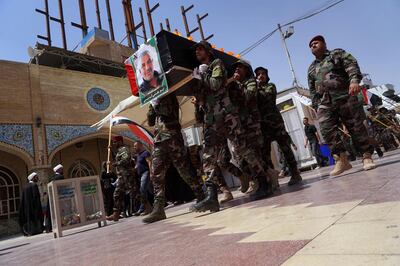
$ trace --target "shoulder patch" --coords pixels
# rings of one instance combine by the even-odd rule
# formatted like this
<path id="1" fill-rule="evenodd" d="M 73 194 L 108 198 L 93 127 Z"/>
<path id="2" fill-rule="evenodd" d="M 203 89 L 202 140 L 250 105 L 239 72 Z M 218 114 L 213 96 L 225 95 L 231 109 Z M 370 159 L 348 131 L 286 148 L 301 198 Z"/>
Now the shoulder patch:
<path id="1" fill-rule="evenodd" d="M 212 77 L 214 78 L 218 77 L 222 77 L 223 75 L 223 71 L 221 66 L 220 65 L 216 65 L 212 70 Z"/>

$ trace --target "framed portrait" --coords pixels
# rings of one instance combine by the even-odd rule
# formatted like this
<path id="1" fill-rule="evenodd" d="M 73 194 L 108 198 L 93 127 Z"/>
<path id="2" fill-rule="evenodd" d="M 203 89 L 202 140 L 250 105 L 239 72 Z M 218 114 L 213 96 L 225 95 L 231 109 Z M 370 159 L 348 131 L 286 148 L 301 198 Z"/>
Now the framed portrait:
<path id="1" fill-rule="evenodd" d="M 168 92 L 168 85 L 165 73 L 163 70 L 159 53 L 157 45 L 156 39 L 157 38 L 153 37 L 147 41 L 147 43 L 142 44 L 139 48 L 130 58 L 132 66 L 133 66 L 136 78 L 141 106 L 145 105 L 151 101 L 156 99 Z"/>

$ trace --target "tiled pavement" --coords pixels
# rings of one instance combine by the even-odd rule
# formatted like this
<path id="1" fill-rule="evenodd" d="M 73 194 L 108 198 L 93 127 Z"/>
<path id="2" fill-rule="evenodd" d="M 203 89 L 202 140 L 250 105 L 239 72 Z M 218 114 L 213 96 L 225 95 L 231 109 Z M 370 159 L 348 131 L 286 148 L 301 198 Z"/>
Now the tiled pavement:
<path id="1" fill-rule="evenodd" d="M 387 265 L 400 265 L 400 152 L 385 153 L 385 158 L 375 160 L 379 168 L 366 172 L 362 171 L 360 162 L 354 164 L 353 169 L 341 176 L 334 178 L 328 177 L 329 167 L 303 174 L 305 184 L 290 189 L 286 184 L 287 179 L 282 179 L 280 191 L 273 197 L 255 202 L 248 201 L 246 196 L 236 191 L 235 200 L 225 205 L 223 211 L 212 214 L 188 213 L 188 204 L 167 209 L 168 220 L 145 226 L 139 218 L 128 218 L 101 228 L 92 225 L 78 230 L 66 231 L 64 238 L 53 239 L 51 234 L 35 236 L 30 238 L 18 237 L 0 241 L 0 265 L 208 265 Z"/>

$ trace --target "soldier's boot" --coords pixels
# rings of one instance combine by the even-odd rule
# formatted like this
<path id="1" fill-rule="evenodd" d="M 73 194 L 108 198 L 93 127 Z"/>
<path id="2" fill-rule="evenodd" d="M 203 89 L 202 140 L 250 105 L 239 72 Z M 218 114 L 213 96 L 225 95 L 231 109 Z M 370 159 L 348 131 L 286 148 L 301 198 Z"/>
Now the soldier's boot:
<path id="1" fill-rule="evenodd" d="M 302 180 L 302 178 L 299 171 L 296 166 L 296 168 L 295 169 L 291 169 L 291 173 L 292 173 L 291 177 L 288 183 L 289 187 L 290 186 L 300 183 Z"/>
<path id="2" fill-rule="evenodd" d="M 223 194 L 223 196 L 219 202 L 221 203 L 219 204 L 222 204 L 230 201 L 233 200 L 233 196 L 231 192 L 228 187 L 223 186 L 223 187 L 220 188 Z"/>
<path id="3" fill-rule="evenodd" d="M 111 221 L 118 221 L 120 217 L 120 211 L 116 210 L 114 210 L 113 214 L 110 214 L 112 215 L 106 217 L 106 220 Z"/>
<path id="4" fill-rule="evenodd" d="M 193 191 L 196 198 L 196 203 L 198 203 L 205 199 L 206 196 L 201 186 L 200 186 L 196 188 L 192 188 Z"/>
<path id="5" fill-rule="evenodd" d="M 214 184 L 207 184 L 207 188 L 206 195 L 205 199 L 195 204 L 190 207 L 190 211 L 197 212 L 203 212 L 208 211 L 215 212 L 219 211 L 220 207 L 218 200 L 217 186 Z"/>
<path id="6" fill-rule="evenodd" d="M 352 165 L 348 162 L 346 153 L 344 152 L 343 152 L 339 154 L 341 155 L 333 155 L 335 161 L 335 165 L 333 170 L 330 172 L 330 176 L 335 176 L 339 175 L 344 172 L 352 168 Z"/>
<path id="7" fill-rule="evenodd" d="M 258 189 L 250 194 L 250 199 L 254 201 L 257 200 L 259 200 L 265 198 L 269 196 L 273 193 L 272 188 L 272 183 L 267 181 L 266 177 L 264 176 L 259 176 L 261 177 L 257 177 L 258 183 L 259 184 Z"/>
<path id="8" fill-rule="evenodd" d="M 238 177 L 241 183 L 240 190 L 243 194 L 244 193 L 249 189 L 249 179 L 247 175 L 242 175 Z"/>
<path id="9" fill-rule="evenodd" d="M 166 215 L 164 209 L 165 202 L 165 198 L 156 197 L 153 208 L 152 212 L 144 218 L 143 219 L 142 221 L 145 223 L 153 223 L 162 220 L 166 219 Z"/>
<path id="10" fill-rule="evenodd" d="M 280 187 L 278 177 L 279 171 L 276 170 L 271 168 L 268 168 L 267 171 L 267 173 L 271 182 L 272 188 L 274 192 L 276 190 Z"/>
<path id="11" fill-rule="evenodd" d="M 380 147 L 376 147 L 375 149 L 379 157 L 379 158 L 383 157 L 383 152 Z"/>
<path id="12" fill-rule="evenodd" d="M 249 183 L 249 187 L 247 191 L 244 193 L 249 194 L 250 194 L 257 190 L 258 190 L 259 185 L 257 180 L 251 180 Z"/>
<path id="13" fill-rule="evenodd" d="M 144 206 L 145 209 L 144 210 L 142 213 L 139 214 L 142 216 L 143 216 L 147 215 L 151 213 L 153 209 L 152 205 L 147 201 L 145 201 Z"/>
<path id="14" fill-rule="evenodd" d="M 363 169 L 366 171 L 376 168 L 376 166 L 374 162 L 373 163 L 372 155 L 369 153 L 364 153 L 363 156 Z"/>

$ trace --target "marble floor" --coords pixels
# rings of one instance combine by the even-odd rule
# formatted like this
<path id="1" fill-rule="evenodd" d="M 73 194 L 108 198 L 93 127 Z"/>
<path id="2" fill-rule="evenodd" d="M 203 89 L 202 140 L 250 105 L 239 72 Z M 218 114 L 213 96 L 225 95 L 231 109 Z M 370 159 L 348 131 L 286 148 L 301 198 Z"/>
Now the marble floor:
<path id="1" fill-rule="evenodd" d="M 124 219 L 101 228 L 94 225 L 65 232 L 65 236 L 55 240 L 52 234 L 45 234 L 27 238 L 20 236 L 0 241 L 0 265 L 175 265 L 335 265 L 400 265 L 400 151 L 387 153 L 380 159 L 375 159 L 379 168 L 366 172 L 362 170 L 360 162 L 353 163 L 353 169 L 338 177 L 332 178 L 327 175 L 331 168 L 326 167 L 303 174 L 304 184 L 293 188 L 287 186 L 287 179 L 280 179 L 280 190 L 273 197 L 255 202 L 249 201 L 246 195 L 236 191 L 234 200 L 224 205 L 222 211 L 215 213 L 188 213 L 188 204 L 167 209 L 167 220 L 148 225 L 143 224 L 140 218 L 135 217 Z"/>

